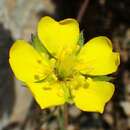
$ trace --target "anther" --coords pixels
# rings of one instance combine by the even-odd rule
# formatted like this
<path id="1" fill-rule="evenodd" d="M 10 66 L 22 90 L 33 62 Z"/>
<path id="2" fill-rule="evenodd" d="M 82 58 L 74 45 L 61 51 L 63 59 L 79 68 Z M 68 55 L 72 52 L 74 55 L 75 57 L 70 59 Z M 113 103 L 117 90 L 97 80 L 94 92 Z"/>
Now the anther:
<path id="1" fill-rule="evenodd" d="M 40 79 L 39 75 L 34 75 L 34 79 L 39 80 L 40 80 Z"/>
<path id="2" fill-rule="evenodd" d="M 37 60 L 37 61 L 40 65 L 42 63 L 41 60 Z"/>

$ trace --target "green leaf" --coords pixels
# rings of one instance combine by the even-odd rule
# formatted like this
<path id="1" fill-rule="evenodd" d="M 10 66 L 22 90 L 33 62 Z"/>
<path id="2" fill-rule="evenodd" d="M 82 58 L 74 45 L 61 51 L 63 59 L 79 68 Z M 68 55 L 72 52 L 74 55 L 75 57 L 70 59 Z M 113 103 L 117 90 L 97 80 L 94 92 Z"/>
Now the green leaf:
<path id="1" fill-rule="evenodd" d="M 105 76 L 93 76 L 91 77 L 93 80 L 100 81 L 108 81 L 106 82 L 113 80 L 114 78 L 113 77 Z"/>
<path id="2" fill-rule="evenodd" d="M 83 31 L 81 31 L 78 43 L 80 46 L 81 47 L 82 47 L 85 41 L 83 33 Z"/>
<path id="3" fill-rule="evenodd" d="M 130 39 L 127 43 L 127 45 L 130 45 Z"/>

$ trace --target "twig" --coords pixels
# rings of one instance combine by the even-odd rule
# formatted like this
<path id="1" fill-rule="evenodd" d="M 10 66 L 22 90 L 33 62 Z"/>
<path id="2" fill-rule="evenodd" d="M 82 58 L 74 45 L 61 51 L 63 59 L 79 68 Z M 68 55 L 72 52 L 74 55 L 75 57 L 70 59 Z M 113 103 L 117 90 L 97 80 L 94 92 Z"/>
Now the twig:
<path id="1" fill-rule="evenodd" d="M 83 4 L 81 6 L 77 16 L 77 21 L 78 19 L 79 23 L 81 22 L 86 9 L 87 9 L 88 5 L 90 0 L 84 0 Z"/>

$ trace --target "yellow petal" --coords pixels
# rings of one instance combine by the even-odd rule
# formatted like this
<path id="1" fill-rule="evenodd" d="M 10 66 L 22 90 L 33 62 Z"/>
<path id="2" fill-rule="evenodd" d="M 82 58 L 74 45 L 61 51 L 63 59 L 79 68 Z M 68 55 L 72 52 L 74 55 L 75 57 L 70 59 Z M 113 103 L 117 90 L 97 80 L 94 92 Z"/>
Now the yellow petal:
<path id="1" fill-rule="evenodd" d="M 38 25 L 38 35 L 40 39 L 44 45 L 53 56 L 58 57 L 63 52 L 61 51 L 65 51 L 72 52 L 75 47 L 78 41 L 79 37 L 79 26 L 76 20 L 72 19 L 66 19 L 59 22 L 56 21 L 50 17 L 46 16 L 40 20 L 40 21 Z"/>
<path id="2" fill-rule="evenodd" d="M 111 83 L 103 81 L 93 81 L 90 79 L 87 80 L 88 84 L 87 88 L 81 87 L 74 91 L 73 90 L 74 97 L 74 101 L 77 107 L 82 110 L 85 111 L 98 112 L 102 113 L 104 109 L 104 107 L 107 101 L 109 101 L 112 96 L 114 92 L 114 85 Z"/>
<path id="3" fill-rule="evenodd" d="M 65 103 L 64 94 L 64 93 L 60 85 L 61 84 L 55 83 L 42 82 L 40 83 L 28 83 L 29 88 L 31 91 L 38 104 L 39 104 L 42 109 L 54 106 L 61 105 Z"/>
<path id="4" fill-rule="evenodd" d="M 84 45 L 80 52 L 78 56 L 78 59 L 76 69 L 77 69 L 84 74 L 93 75 L 105 75 L 110 74 L 116 71 L 120 62 L 119 53 L 116 53 L 112 52 L 112 44 L 110 40 L 106 37 L 104 36 L 100 36 L 95 38 L 94 38 Z"/>
<path id="5" fill-rule="evenodd" d="M 51 69 L 45 58 L 41 57 L 39 53 L 28 43 L 22 40 L 17 40 L 13 45 L 10 50 L 10 56 L 9 61 L 12 69 L 16 77 L 20 80 L 26 82 L 33 82 L 35 81 L 44 79 L 51 71 Z"/>

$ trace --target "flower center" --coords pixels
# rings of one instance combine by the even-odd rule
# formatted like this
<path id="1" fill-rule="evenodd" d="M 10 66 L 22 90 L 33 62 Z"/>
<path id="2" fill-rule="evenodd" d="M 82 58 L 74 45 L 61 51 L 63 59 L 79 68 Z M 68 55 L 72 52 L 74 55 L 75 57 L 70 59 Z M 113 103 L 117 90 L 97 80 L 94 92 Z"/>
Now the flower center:
<path id="1" fill-rule="evenodd" d="M 68 56 L 63 59 L 60 59 L 56 61 L 55 67 L 55 71 L 54 71 L 59 81 L 64 81 L 68 80 L 73 77 L 73 76 L 75 72 L 74 68 L 75 62 L 75 57 L 71 56 Z"/>

